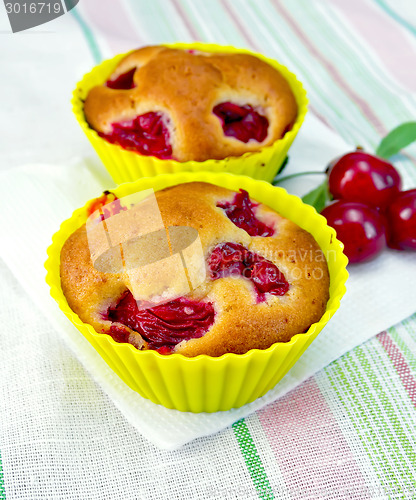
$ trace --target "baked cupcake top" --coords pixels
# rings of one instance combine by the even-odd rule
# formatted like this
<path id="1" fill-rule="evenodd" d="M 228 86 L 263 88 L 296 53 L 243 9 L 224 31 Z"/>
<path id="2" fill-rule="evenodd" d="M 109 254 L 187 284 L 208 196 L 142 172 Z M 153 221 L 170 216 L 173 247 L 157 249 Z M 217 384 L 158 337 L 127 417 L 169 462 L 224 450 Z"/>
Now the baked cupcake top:
<path id="1" fill-rule="evenodd" d="M 103 138 L 124 148 L 145 155 L 152 155 L 164 159 L 172 158 L 181 162 L 192 160 L 222 159 L 229 156 L 239 156 L 272 144 L 290 130 L 297 117 L 297 104 L 290 86 L 278 70 L 256 57 L 246 54 L 211 53 L 191 50 L 172 49 L 160 46 L 152 46 L 135 50 L 121 60 L 113 73 L 103 85 L 92 88 L 87 97 L 84 106 L 86 120 Z"/>
<path id="2" fill-rule="evenodd" d="M 246 191 L 235 192 L 205 183 L 186 183 L 159 191 L 155 195 L 163 224 L 161 233 L 155 233 L 153 240 L 145 246 L 129 246 L 129 235 L 136 224 L 133 216 L 128 219 L 128 224 L 117 227 L 118 234 L 125 243 L 123 247 L 124 258 L 133 251 L 137 268 L 135 274 L 140 286 L 132 286 L 131 277 L 124 269 L 104 269 L 105 258 L 100 261 L 92 256 L 87 233 L 88 226 L 84 224 L 68 238 L 61 251 L 61 284 L 69 305 L 81 320 L 92 325 L 97 332 L 110 334 L 117 342 L 129 342 L 139 349 L 155 349 L 164 354 L 174 352 L 193 357 L 201 353 L 216 357 L 228 352 L 242 354 L 253 348 L 264 349 L 279 341 L 288 341 L 295 334 L 304 332 L 323 315 L 329 295 L 329 277 L 325 257 L 313 237 L 294 223 L 282 217 L 270 208 L 251 199 Z M 187 281 L 193 284 L 189 292 L 172 300 L 164 301 L 153 307 L 144 306 L 143 294 L 149 281 L 158 284 L 166 283 L 167 276 L 175 276 L 178 262 L 185 263 Z M 163 256 L 163 234 L 169 233 L 169 257 Z M 186 248 L 190 248 L 195 240 L 193 235 L 197 234 L 201 252 L 195 246 L 191 253 L 186 254 Z M 194 256 L 202 257 L 203 279 L 194 279 L 200 270 L 200 260 Z M 151 271 L 139 266 L 144 262 L 152 262 Z M 182 228 L 189 228 L 191 232 L 178 234 Z M 121 199 L 119 203 L 119 211 L 126 209 Z M 173 279 L 173 288 L 178 285 Z"/>

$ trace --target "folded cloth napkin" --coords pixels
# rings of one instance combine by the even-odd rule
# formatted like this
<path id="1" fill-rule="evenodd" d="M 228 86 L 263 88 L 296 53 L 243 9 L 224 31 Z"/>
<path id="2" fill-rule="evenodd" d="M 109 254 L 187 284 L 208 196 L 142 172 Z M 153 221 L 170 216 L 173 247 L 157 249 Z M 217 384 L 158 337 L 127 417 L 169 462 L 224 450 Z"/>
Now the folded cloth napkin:
<path id="1" fill-rule="evenodd" d="M 61 222 L 70 216 L 73 210 L 81 206 L 89 199 L 100 195 L 103 190 L 112 188 L 114 184 L 102 166 L 97 161 L 77 160 L 66 166 L 52 165 L 30 165 L 7 171 L 0 176 L 0 203 L 1 209 L 0 230 L 3 237 L 0 255 L 44 314 L 63 337 L 86 368 L 132 425 L 151 442 L 162 449 L 175 449 L 196 438 L 217 432 L 282 396 L 342 354 L 388 327 L 414 313 L 414 278 L 416 274 L 416 261 L 414 254 L 391 251 L 386 251 L 373 262 L 351 267 L 346 294 L 336 315 L 281 382 L 261 398 L 241 408 L 212 414 L 192 414 L 167 409 L 144 399 L 124 384 L 62 313 L 51 297 L 45 281 L 44 263 L 46 259 L 46 250 Z M 290 153 L 290 160 L 286 172 L 324 170 L 328 162 L 336 156 L 352 149 L 310 113 Z M 323 179 L 311 176 L 288 183 L 289 191 L 301 194 L 317 185 Z M 15 362 L 5 359 L 2 363 Z"/>

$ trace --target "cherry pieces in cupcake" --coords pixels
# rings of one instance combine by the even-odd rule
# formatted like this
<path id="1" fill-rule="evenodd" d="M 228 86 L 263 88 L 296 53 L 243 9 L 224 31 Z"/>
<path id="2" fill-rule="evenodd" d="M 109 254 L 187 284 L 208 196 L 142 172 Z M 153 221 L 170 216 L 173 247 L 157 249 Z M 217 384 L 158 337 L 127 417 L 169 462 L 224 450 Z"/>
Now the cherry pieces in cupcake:
<path id="1" fill-rule="evenodd" d="M 61 252 L 61 279 L 62 289 L 70 307 L 86 323 L 91 324 L 98 333 L 108 334 L 117 342 L 129 343 L 141 350 L 155 350 L 162 354 L 180 353 L 189 357 L 205 354 L 211 356 L 220 356 L 228 352 L 242 354 L 252 349 L 265 349 L 277 342 L 288 342 L 294 335 L 304 332 L 323 316 L 329 296 L 329 275 L 325 257 L 312 235 L 265 205 L 256 201 L 244 189 L 237 192 L 206 183 L 195 182 L 178 185 L 158 191 L 155 195 L 165 230 L 170 233 L 172 228 L 189 227 L 199 236 L 204 277 L 188 293 L 153 305 L 139 298 L 125 272 L 102 272 L 92 260 L 85 223 L 66 240 Z M 160 272 L 160 279 L 173 272 L 168 258 L 158 269 L 156 261 L 152 278 Z M 182 257 L 187 265 L 187 280 L 192 281 L 192 266 L 200 266 L 193 256 L 185 258 L 183 252 Z M 123 198 L 118 201 L 117 217 L 123 214 Z M 145 274 L 138 267 L 137 275 L 140 280 Z M 171 240 L 171 254 L 175 255 L 175 247 Z"/>

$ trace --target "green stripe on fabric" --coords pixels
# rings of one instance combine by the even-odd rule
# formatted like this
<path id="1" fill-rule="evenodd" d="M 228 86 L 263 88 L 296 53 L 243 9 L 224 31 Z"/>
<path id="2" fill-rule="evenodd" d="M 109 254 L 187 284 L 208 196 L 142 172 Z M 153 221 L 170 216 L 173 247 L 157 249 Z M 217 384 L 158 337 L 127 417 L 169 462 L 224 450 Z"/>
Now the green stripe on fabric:
<path id="1" fill-rule="evenodd" d="M 389 366 L 385 368 L 384 374 L 391 374 L 391 368 L 394 367 L 391 359 L 387 355 L 382 357 L 378 351 L 374 348 L 373 355 L 358 347 L 357 352 L 357 357 L 360 361 L 361 365 L 373 388 L 373 392 L 370 396 L 372 400 L 373 407 L 376 408 L 377 402 L 373 395 L 374 391 L 382 404 L 383 409 L 387 414 L 388 418 L 386 423 L 390 423 L 393 428 L 393 433 L 384 425 L 384 429 L 390 438 L 390 442 L 396 453 L 400 464 L 401 469 L 399 477 L 403 479 L 403 470 L 407 471 L 408 477 L 412 477 L 414 469 L 416 471 L 416 453 L 413 447 L 414 443 L 408 439 L 408 436 L 412 436 L 414 431 L 414 425 L 407 429 L 410 434 L 406 434 L 400 418 L 405 418 L 404 412 L 393 405 L 391 395 L 387 391 L 372 367 L 388 362 Z M 408 467 L 406 461 L 410 462 L 411 468 Z"/>
<path id="2" fill-rule="evenodd" d="M 244 419 L 241 419 L 232 425 L 233 430 L 249 472 L 259 497 L 260 498 L 266 500 L 272 500 L 275 498 L 266 473 L 254 442 Z"/>
<path id="3" fill-rule="evenodd" d="M 2 468 L 1 455 L 0 457 L 0 500 L 6 500 L 6 495 L 4 481 L 3 466 Z"/>
<path id="4" fill-rule="evenodd" d="M 396 411 L 375 372 L 372 365 L 385 362 L 368 343 L 365 348 L 358 347 L 335 362 L 326 370 L 327 375 L 333 388 L 343 404 L 352 421 L 363 446 L 382 485 L 389 491 L 397 491 L 398 485 L 403 484 L 403 472 L 410 478 L 416 465 L 416 456 L 399 420 Z M 331 376 L 331 371 L 335 371 L 336 377 Z M 407 461 L 411 463 L 411 469 L 407 466 Z M 370 348 L 373 352 L 374 358 L 370 355 Z M 385 372 L 389 373 L 388 367 Z"/>
<path id="5" fill-rule="evenodd" d="M 70 11 L 70 12 L 79 25 L 82 32 L 86 40 L 93 57 L 95 64 L 101 62 L 103 58 L 100 50 L 92 31 L 84 20 L 78 12 L 76 7 Z"/>
<path id="6" fill-rule="evenodd" d="M 378 469 L 378 465 L 388 465 L 385 459 L 378 464 L 374 461 L 375 452 L 381 450 L 377 439 L 377 435 L 374 431 L 362 405 L 354 391 L 358 383 L 355 373 L 351 368 L 348 363 L 350 359 L 350 353 L 347 353 L 339 360 L 334 361 L 325 371 L 329 381 L 334 391 L 338 397 L 356 430 L 357 434 L 379 480 L 381 484 L 384 481 Z M 383 475 L 388 478 L 391 471 L 383 467 Z M 350 384 L 344 371 L 344 368 L 353 381 L 354 387 Z M 336 378 L 331 375 L 331 371 L 334 371 Z M 358 421 L 357 414 L 361 416 L 361 421 Z"/>
<path id="7" fill-rule="evenodd" d="M 415 36 L 416 36 L 416 28 L 405 19 L 400 16 L 387 4 L 382 0 L 374 0 L 377 5 L 386 13 L 393 19 Z"/>

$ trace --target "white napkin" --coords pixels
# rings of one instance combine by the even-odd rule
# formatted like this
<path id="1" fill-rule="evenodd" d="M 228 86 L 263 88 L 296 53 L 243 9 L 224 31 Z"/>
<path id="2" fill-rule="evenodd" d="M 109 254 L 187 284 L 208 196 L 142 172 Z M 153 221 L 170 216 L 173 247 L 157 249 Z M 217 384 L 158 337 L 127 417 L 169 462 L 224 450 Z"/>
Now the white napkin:
<path id="1" fill-rule="evenodd" d="M 71 323 L 67 320 L 49 294 L 49 290 L 44 280 L 45 272 L 43 265 L 46 259 L 46 250 L 61 222 L 70 216 L 73 210 L 81 206 L 89 199 L 114 186 L 113 182 L 97 160 L 77 160 L 66 166 L 52 165 L 30 165 L 8 171 L 0 175 L 0 233 L 3 238 L 0 255 L 45 315 L 54 325 L 86 368 L 132 425 L 151 442 L 162 449 L 175 449 L 196 438 L 217 432 L 280 397 L 347 351 L 415 312 L 414 281 L 416 277 L 416 254 L 386 251 L 373 262 L 351 267 L 346 293 L 339 311 L 302 357 L 278 385 L 263 397 L 239 409 L 211 414 L 191 414 L 166 409 L 141 397 L 121 381 Z M 352 149 L 313 116 L 309 114 L 290 153 L 290 160 L 284 174 L 304 170 L 324 170 L 330 159 Z M 314 187 L 322 180 L 320 175 L 287 182 L 288 191 L 301 194 Z"/>

